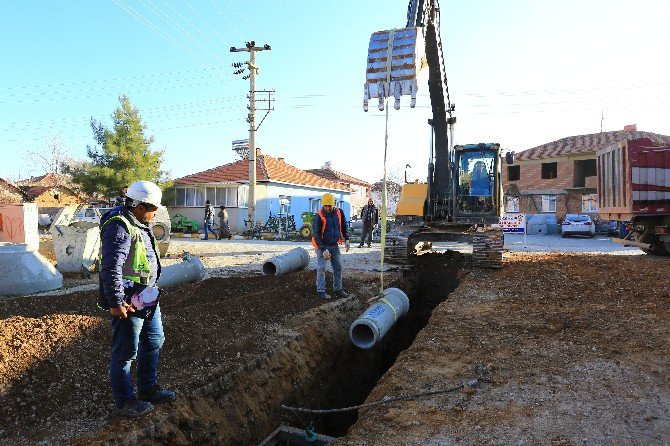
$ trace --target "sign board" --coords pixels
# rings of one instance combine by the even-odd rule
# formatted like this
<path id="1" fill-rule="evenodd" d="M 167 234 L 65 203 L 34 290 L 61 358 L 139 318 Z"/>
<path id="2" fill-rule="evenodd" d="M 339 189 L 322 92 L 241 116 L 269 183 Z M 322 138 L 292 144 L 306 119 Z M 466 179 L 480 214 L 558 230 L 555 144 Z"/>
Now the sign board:
<path id="1" fill-rule="evenodd" d="M 502 227 L 504 233 L 510 233 L 525 234 L 526 230 L 526 214 L 513 214 L 511 215 L 505 215 L 501 218 L 500 223 L 500 227 Z"/>

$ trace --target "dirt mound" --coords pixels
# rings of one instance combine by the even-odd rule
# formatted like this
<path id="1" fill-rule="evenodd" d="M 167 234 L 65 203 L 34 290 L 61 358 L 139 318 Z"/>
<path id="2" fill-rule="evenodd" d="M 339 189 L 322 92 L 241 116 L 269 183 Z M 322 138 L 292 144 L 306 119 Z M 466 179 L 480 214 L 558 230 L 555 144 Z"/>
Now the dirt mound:
<path id="1" fill-rule="evenodd" d="M 620 257 L 552 254 L 548 255 L 520 255 L 509 256 L 502 271 L 475 270 L 466 277 L 449 299 L 436 308 L 428 324 L 408 350 L 403 353 L 368 398 L 372 401 L 400 394 L 411 394 L 454 386 L 474 378 L 476 364 L 488 365 L 493 371 L 494 383 L 482 385 L 476 394 L 454 393 L 402 401 L 362 411 L 359 422 L 336 445 L 548 444 L 555 445 L 598 444 L 665 445 L 670 437 L 670 374 L 667 367 L 668 347 L 666 331 L 670 321 L 670 290 L 667 284 L 668 260 L 646 257 Z"/>
<path id="2" fill-rule="evenodd" d="M 111 340 L 108 315 L 96 307 L 97 292 L 80 292 L 68 295 L 16 298 L 0 301 L 0 437 L 0 444 L 33 444 L 43 439 L 63 443 L 79 433 L 96 429 L 115 420 L 108 381 L 108 359 Z M 279 277 L 214 278 L 195 284 L 181 285 L 167 289 L 161 299 L 166 338 L 159 368 L 159 381 L 164 385 L 186 395 L 210 378 L 211 371 L 215 369 L 221 374 L 234 370 L 264 350 L 273 327 L 294 316 L 324 303 L 315 297 L 315 271 L 305 271 Z M 356 272 L 356 280 L 347 277 L 345 271 L 345 282 L 351 290 L 362 295 L 374 294 L 377 276 Z"/>

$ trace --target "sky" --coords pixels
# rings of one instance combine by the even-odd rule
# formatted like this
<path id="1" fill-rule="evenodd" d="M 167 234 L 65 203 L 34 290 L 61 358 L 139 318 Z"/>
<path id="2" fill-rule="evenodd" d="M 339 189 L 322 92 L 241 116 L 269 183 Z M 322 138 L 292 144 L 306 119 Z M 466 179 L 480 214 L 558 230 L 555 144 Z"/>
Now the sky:
<path id="1" fill-rule="evenodd" d="M 248 82 L 233 74 L 232 63 L 247 60 L 248 53 L 230 53 L 230 46 L 241 47 L 249 40 L 273 49 L 257 53 L 257 90 L 275 90 L 273 108 L 257 131 L 257 145 L 263 152 L 303 169 L 318 168 L 329 160 L 336 169 L 370 182 L 379 180 L 383 174 L 385 115 L 372 106 L 366 114 L 362 108 L 367 49 L 371 32 L 405 26 L 407 0 L 323 1 L 211 0 L 0 0 L 0 178 L 14 180 L 46 173 L 36 154 L 45 154 L 55 144 L 72 159 L 86 160 L 87 146 L 94 146 L 91 118 L 109 126 L 120 95 L 127 95 L 155 140 L 151 149 L 165 151 L 163 167 L 174 179 L 237 160 L 230 142 L 248 137 L 247 108 Z M 670 61 L 665 53 L 670 3 L 664 0 L 646 0 L 634 3 L 620 0 L 469 0 L 441 0 L 441 31 L 451 99 L 456 106 L 455 144 L 498 142 L 507 150 L 520 151 L 568 136 L 623 129 L 626 124 L 637 124 L 637 129 L 670 135 Z M 401 110 L 389 111 L 387 168 L 397 178 L 409 163 L 408 179 L 425 178 L 428 163 L 430 103 L 425 82 L 420 85 L 416 109 L 410 109 L 407 97 L 401 101 Z"/>

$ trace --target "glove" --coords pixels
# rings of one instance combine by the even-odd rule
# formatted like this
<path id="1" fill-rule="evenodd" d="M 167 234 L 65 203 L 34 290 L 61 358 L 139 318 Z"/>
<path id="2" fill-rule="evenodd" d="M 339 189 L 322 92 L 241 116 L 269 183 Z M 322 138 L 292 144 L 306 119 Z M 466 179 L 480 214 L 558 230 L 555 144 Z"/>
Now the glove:
<path id="1" fill-rule="evenodd" d="M 350 248 L 350 242 L 349 240 L 345 240 L 345 246 L 346 252 L 348 252 Z"/>
<path id="2" fill-rule="evenodd" d="M 328 261 L 331 259 L 331 255 L 329 251 L 325 249 L 323 251 L 323 258 Z"/>

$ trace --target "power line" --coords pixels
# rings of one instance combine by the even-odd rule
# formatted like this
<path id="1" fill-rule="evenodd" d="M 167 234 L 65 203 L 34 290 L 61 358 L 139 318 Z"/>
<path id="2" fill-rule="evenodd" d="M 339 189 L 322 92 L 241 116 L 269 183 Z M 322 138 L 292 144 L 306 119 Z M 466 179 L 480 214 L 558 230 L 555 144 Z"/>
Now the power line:
<path id="1" fill-rule="evenodd" d="M 215 8 L 221 17 L 223 17 L 226 22 L 230 27 L 232 29 L 243 39 L 244 39 L 244 37 L 236 27 L 230 22 L 226 16 L 221 10 L 217 4 L 212 0 L 209 0 L 210 2 Z"/>
<path id="2" fill-rule="evenodd" d="M 165 0 L 160 0 L 178 15 L 183 20 L 188 24 L 199 34 L 205 39 L 210 41 L 221 53 L 225 52 L 225 48 L 217 46 L 219 45 L 212 39 L 208 36 L 203 33 L 196 25 L 192 23 L 192 21 L 183 15 L 177 10 L 173 7 Z M 190 8 L 193 9 L 188 2 L 185 1 Z"/>

